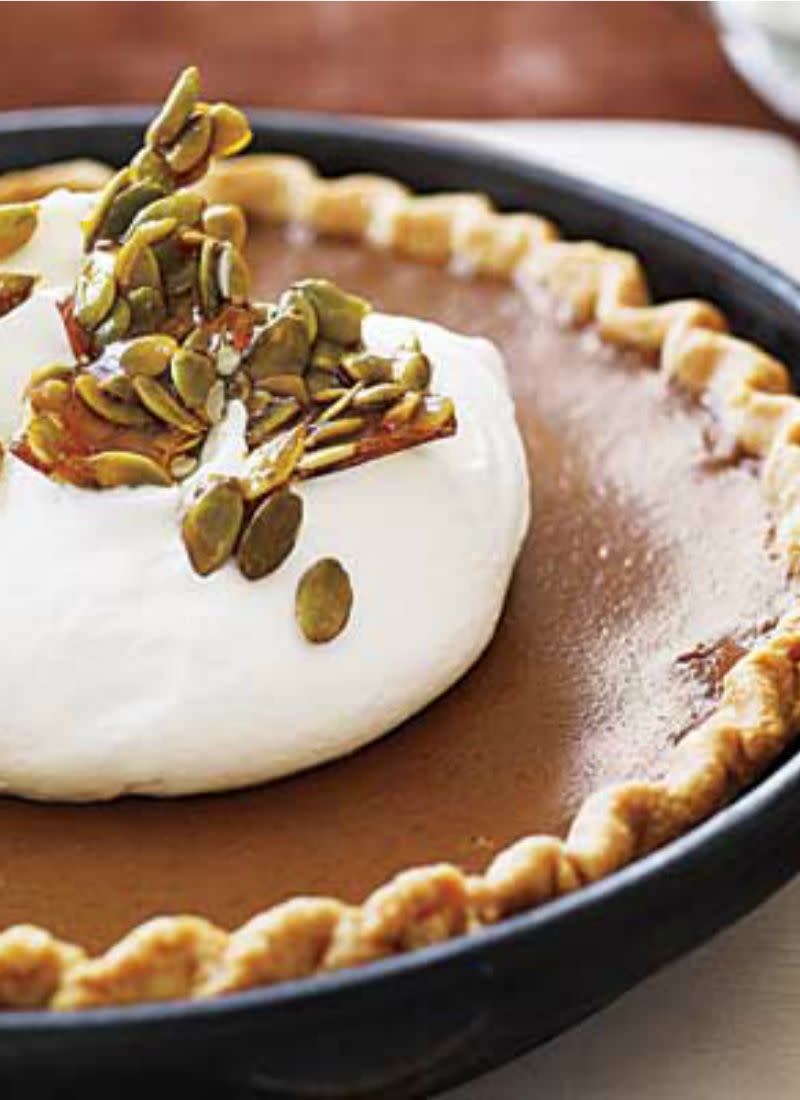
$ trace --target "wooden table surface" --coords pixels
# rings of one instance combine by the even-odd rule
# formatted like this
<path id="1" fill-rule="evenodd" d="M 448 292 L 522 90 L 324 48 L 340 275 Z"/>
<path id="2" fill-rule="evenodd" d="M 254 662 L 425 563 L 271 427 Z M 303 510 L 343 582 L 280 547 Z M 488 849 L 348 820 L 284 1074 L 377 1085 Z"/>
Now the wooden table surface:
<path id="1" fill-rule="evenodd" d="M 103 3 L 1 3 L 4 25 L 0 82 L 0 109 L 58 104 L 156 101 L 177 69 L 192 61 L 201 64 L 209 94 L 254 105 L 423 117 L 589 117 L 691 120 L 779 128 L 780 124 L 728 68 L 703 3 Z"/>

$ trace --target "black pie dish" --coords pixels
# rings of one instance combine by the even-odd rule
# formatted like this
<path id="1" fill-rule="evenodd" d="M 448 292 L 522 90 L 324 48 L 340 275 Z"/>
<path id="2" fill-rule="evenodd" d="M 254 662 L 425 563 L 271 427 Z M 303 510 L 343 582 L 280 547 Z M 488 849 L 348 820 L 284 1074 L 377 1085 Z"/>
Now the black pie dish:
<path id="1" fill-rule="evenodd" d="M 141 1095 L 143 1088 L 174 1089 L 177 1096 L 350 1097 L 423 1097 L 498 1065 L 566 1029 L 756 906 L 800 868 L 800 757 L 791 752 L 757 786 L 690 834 L 595 885 L 470 937 L 367 967 L 202 1003 L 182 1003 L 89 1011 L 78 1014 L 0 1013 L 0 1086 L 8 1096 Z M 416 190 L 477 190 L 489 193 L 500 208 L 536 210 L 555 219 L 567 237 L 596 239 L 631 250 L 643 259 L 656 299 L 698 295 L 722 307 L 735 333 L 754 341 L 788 363 L 800 362 L 800 286 L 727 241 L 655 208 L 544 168 L 487 150 L 389 126 L 326 117 L 254 112 L 255 150 L 291 152 L 311 158 L 324 175 L 367 170 L 399 177 Z M 84 155 L 119 164 L 133 152 L 149 111 L 72 109 L 0 115 L 0 171 Z"/>

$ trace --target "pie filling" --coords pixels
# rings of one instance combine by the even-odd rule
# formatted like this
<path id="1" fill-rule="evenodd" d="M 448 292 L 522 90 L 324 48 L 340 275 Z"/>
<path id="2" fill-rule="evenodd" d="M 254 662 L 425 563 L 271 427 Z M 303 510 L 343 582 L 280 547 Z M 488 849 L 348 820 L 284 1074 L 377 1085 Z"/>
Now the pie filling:
<path id="1" fill-rule="evenodd" d="M 98 798 L 133 791 L 165 794 L 228 788 L 340 759 L 248 790 L 169 800 L 132 796 L 79 806 L 0 797 L 0 868 L 0 926 L 35 922 L 96 952 L 154 914 L 198 912 L 227 928 L 294 894 L 333 895 L 354 903 L 401 869 L 442 859 L 474 872 L 520 835 L 562 834 L 586 796 L 615 780 L 662 777 L 675 744 L 711 711 L 727 668 L 792 604 L 785 562 L 769 545 L 769 524 L 755 464 L 719 450 L 710 414 L 671 387 L 646 359 L 559 324 L 548 302 L 536 304 L 508 283 L 460 276 L 365 247 L 255 224 L 246 243 L 255 299 L 274 300 L 302 279 L 326 280 L 370 300 L 378 311 L 364 321 L 360 350 L 392 358 L 417 348 L 432 364 L 431 390 L 455 404 L 459 429 L 449 438 L 427 435 L 422 446 L 291 486 L 302 500 L 303 524 L 286 562 L 254 584 L 229 560 L 205 576 L 179 528 L 199 489 L 240 478 L 250 423 L 243 396 L 210 429 L 196 467 L 170 484 L 100 492 L 43 477 L 41 460 L 23 446 L 7 457 L 0 493 L 0 563 L 9 582 L 0 596 L 0 616 L 15 644 L 0 675 L 6 706 L 0 745 L 0 776 L 8 789 L 41 797 Z M 9 383 L 0 396 L 0 434 L 12 432 L 29 374 L 45 360 L 71 358 L 53 293 L 42 287 L 0 321 L 0 365 Z M 353 588 L 349 620 L 328 645 L 311 646 L 291 617 L 293 595 L 305 570 L 331 555 L 344 566 Z M 504 358 L 530 469 L 533 517 L 493 640 L 467 677 L 454 684 L 492 638 L 528 517 L 526 472 L 497 348 Z M 75 473 L 60 451 L 50 473 Z"/>

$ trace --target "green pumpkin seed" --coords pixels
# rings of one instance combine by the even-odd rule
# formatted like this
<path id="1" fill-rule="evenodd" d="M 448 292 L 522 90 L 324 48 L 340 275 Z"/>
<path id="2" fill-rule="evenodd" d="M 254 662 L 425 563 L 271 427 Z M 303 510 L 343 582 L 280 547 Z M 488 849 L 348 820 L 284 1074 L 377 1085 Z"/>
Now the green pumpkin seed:
<path id="1" fill-rule="evenodd" d="M 381 383 L 363 389 L 354 396 L 353 403 L 357 408 L 375 408 L 393 403 L 403 396 L 405 392 L 402 386 L 395 383 Z"/>
<path id="2" fill-rule="evenodd" d="M 74 305 L 75 320 L 86 330 L 91 331 L 98 327 L 112 309 L 116 298 L 117 291 L 115 275 L 115 256 L 109 252 L 95 251 L 84 258 L 76 286 Z"/>
<path id="3" fill-rule="evenodd" d="M 455 407 L 453 402 L 450 398 L 442 397 L 425 397 L 413 423 L 422 431 L 429 433 L 438 432 L 455 424 Z"/>
<path id="4" fill-rule="evenodd" d="M 174 352 L 171 363 L 171 378 L 179 397 L 188 408 L 198 410 L 203 408 L 216 375 L 212 361 L 202 352 L 194 351 L 184 346 Z"/>
<path id="5" fill-rule="evenodd" d="M 367 351 L 343 356 L 340 367 L 353 382 L 361 381 L 368 385 L 393 381 L 394 376 L 393 363 L 391 359 Z"/>
<path id="6" fill-rule="evenodd" d="M 251 378 L 257 382 L 270 376 L 292 373 L 301 374 L 306 364 L 309 351 L 309 343 L 307 329 L 303 321 L 295 314 L 291 312 L 278 315 L 255 333 L 253 341 L 244 358 L 244 366 Z"/>
<path id="7" fill-rule="evenodd" d="M 319 330 L 319 322 L 315 308 L 307 296 L 296 288 L 291 288 L 280 297 L 278 304 L 278 311 L 282 313 L 294 313 L 301 319 L 306 326 L 309 344 L 313 345 L 317 338 Z"/>
<path id="8" fill-rule="evenodd" d="M 221 567 L 233 552 L 244 518 L 244 503 L 241 490 L 234 481 L 219 481 L 204 492 L 188 509 L 182 523 L 182 536 L 193 567 L 198 574 L 205 576 Z"/>
<path id="9" fill-rule="evenodd" d="M 113 374 L 102 379 L 99 383 L 101 389 L 104 394 L 123 402 L 134 404 L 138 401 L 130 378 L 123 374 Z"/>
<path id="10" fill-rule="evenodd" d="M 301 375 L 291 374 L 274 375 L 263 380 L 261 384 L 265 390 L 275 397 L 292 397 L 302 405 L 308 405 L 310 401 L 310 395 L 304 379 Z"/>
<path id="11" fill-rule="evenodd" d="M 25 434 L 25 441 L 36 459 L 44 465 L 50 466 L 57 462 L 61 452 L 63 437 L 63 430 L 60 420 L 48 413 L 43 413 L 32 418 L 27 426 Z"/>
<path id="12" fill-rule="evenodd" d="M 261 445 L 251 452 L 247 460 L 247 473 L 242 483 L 242 487 L 247 500 L 256 500 L 286 485 L 294 474 L 305 451 L 306 431 L 304 424 L 300 424 L 288 432 Z"/>
<path id="13" fill-rule="evenodd" d="M 414 351 L 401 355 L 398 364 L 397 381 L 405 390 L 412 390 L 422 393 L 426 392 L 430 384 L 432 374 L 430 361 L 422 352 Z"/>
<path id="14" fill-rule="evenodd" d="M 168 335 L 161 333 L 141 336 L 127 343 L 119 355 L 120 366 L 129 376 L 144 375 L 155 378 L 163 374 L 169 365 L 172 358 L 178 351 L 178 342 Z"/>
<path id="15" fill-rule="evenodd" d="M 361 417 L 345 417 L 324 423 L 313 428 L 310 432 L 307 444 L 308 449 L 312 449 L 348 438 L 359 433 L 366 425 L 365 419 Z"/>
<path id="16" fill-rule="evenodd" d="M 198 265 L 196 251 L 185 247 L 180 241 L 173 237 L 158 244 L 153 249 L 159 268 L 160 276 L 169 297 L 175 299 L 187 294 L 193 297 L 198 281 Z"/>
<path id="17" fill-rule="evenodd" d="M 162 294 L 158 289 L 148 286 L 141 286 L 129 292 L 127 299 L 131 313 L 131 330 L 140 334 L 156 332 L 164 321 L 166 316 L 166 308 Z"/>
<path id="18" fill-rule="evenodd" d="M 149 485 L 166 487 L 172 483 L 166 472 L 151 458 L 137 453 L 121 451 L 108 451 L 91 456 L 86 460 L 100 488 L 135 487 Z"/>
<path id="19" fill-rule="evenodd" d="M 100 348 L 104 348 L 111 344 L 124 338 L 130 328 L 131 320 L 131 312 L 126 300 L 118 296 L 111 311 L 103 322 L 98 326 L 93 335 L 93 343 Z"/>
<path id="20" fill-rule="evenodd" d="M 248 268 L 240 252 L 229 242 L 224 242 L 220 244 L 217 264 L 216 277 L 219 293 L 223 299 L 237 305 L 242 305 L 247 302 L 249 295 L 249 284 L 250 280 Z"/>
<path id="21" fill-rule="evenodd" d="M 137 405 L 129 405 L 111 398 L 104 392 L 96 378 L 90 374 L 80 374 L 75 381 L 75 391 L 90 410 L 103 419 L 115 424 L 128 427 L 144 427 L 152 424 L 152 420 L 142 408 Z"/>
<path id="22" fill-rule="evenodd" d="M 129 233 L 133 232 L 141 226 L 151 222 L 167 219 L 174 219 L 179 226 L 195 227 L 200 224 L 205 207 L 205 201 L 202 196 L 190 191 L 183 190 L 156 199 L 139 211 L 131 224 Z"/>
<path id="23" fill-rule="evenodd" d="M 245 217 L 240 207 L 230 204 L 214 204 L 207 207 L 202 216 L 202 223 L 205 233 L 219 240 L 231 242 L 239 251 L 243 250 L 246 242 L 247 226 Z"/>
<path id="24" fill-rule="evenodd" d="M 196 113 L 189 120 L 171 146 L 164 154 L 170 169 L 178 176 L 185 176 L 200 166 L 210 153 L 213 127 L 209 113 Z"/>
<path id="25" fill-rule="evenodd" d="M 359 343 L 361 339 L 362 321 L 371 308 L 368 302 L 354 295 L 349 294 L 328 280 L 322 279 L 308 279 L 294 284 L 294 289 L 299 291 L 310 300 L 317 314 L 319 325 L 319 335 L 325 339 L 341 345 L 350 346 Z"/>
<path id="26" fill-rule="evenodd" d="M 126 167 L 114 174 L 102 188 L 93 207 L 81 223 L 86 251 L 92 248 L 99 236 L 104 223 L 114 201 L 130 183 L 132 175 L 130 168 Z"/>
<path id="27" fill-rule="evenodd" d="M 66 364 L 54 363 L 37 369 L 32 372 L 29 379 L 28 388 L 28 393 L 34 388 L 47 381 L 53 379 L 70 380 L 74 376 L 75 368 Z"/>
<path id="28" fill-rule="evenodd" d="M 170 472 L 175 479 L 182 480 L 194 472 L 199 467 L 199 460 L 195 456 L 179 454 L 173 458 L 170 464 Z"/>
<path id="29" fill-rule="evenodd" d="M 103 222 L 98 231 L 98 237 L 103 239 L 118 240 L 123 236 L 142 209 L 150 205 L 163 196 L 164 192 L 162 187 L 150 181 L 132 183 L 114 199 Z"/>
<path id="30" fill-rule="evenodd" d="M 190 435 L 203 433 L 203 423 L 177 401 L 165 387 L 155 379 L 144 375 L 138 375 L 133 378 L 134 388 L 139 399 L 146 409 L 160 420 Z"/>
<path id="31" fill-rule="evenodd" d="M 132 159 L 130 167 L 136 178 L 142 182 L 146 181 L 158 185 L 166 192 L 171 191 L 175 185 L 174 177 L 162 154 L 153 148 L 143 147 Z"/>
<path id="32" fill-rule="evenodd" d="M 340 396 L 325 408 L 323 412 L 317 417 L 317 424 L 322 423 L 332 420 L 341 415 L 353 402 L 355 397 L 359 394 L 363 387 L 363 383 L 359 383 L 348 389 L 342 391 Z"/>
<path id="33" fill-rule="evenodd" d="M 357 443 L 341 443 L 319 448 L 305 454 L 298 464 L 298 471 L 304 478 L 325 472 L 332 472 L 336 469 L 347 467 L 358 454 Z"/>
<path id="34" fill-rule="evenodd" d="M 38 226 L 38 204 L 33 203 L 0 204 L 0 259 L 4 259 L 18 250 L 30 240 Z"/>
<path id="35" fill-rule="evenodd" d="M 295 546 L 303 515 L 303 502 L 299 496 L 287 490 L 269 497 L 260 504 L 242 533 L 237 552 L 237 560 L 241 572 L 248 580 L 258 580 L 270 574 L 280 566 Z"/>
<path id="36" fill-rule="evenodd" d="M 63 409 L 69 400 L 71 389 L 69 384 L 66 380 L 59 378 L 49 378 L 39 384 L 30 391 L 30 399 L 32 408 L 38 413 L 43 412 L 57 412 Z"/>
<path id="37" fill-rule="evenodd" d="M 293 399 L 272 403 L 263 417 L 249 427 L 248 432 L 248 441 L 251 447 L 257 447 L 267 441 L 279 431 L 285 428 L 297 418 L 301 411 L 301 407 L 298 402 Z"/>
<path id="38" fill-rule="evenodd" d="M 252 135 L 248 120 L 242 111 L 226 103 L 219 103 L 212 106 L 209 113 L 213 126 L 213 136 L 211 146 L 211 153 L 217 157 L 230 157 L 243 149 L 249 144 Z"/>
<path id="39" fill-rule="evenodd" d="M 422 402 L 422 394 L 416 391 L 411 390 L 387 411 L 382 418 L 382 424 L 390 429 L 399 427 L 410 423 L 414 418 Z"/>
<path id="40" fill-rule="evenodd" d="M 327 643 L 340 634 L 347 624 L 350 616 L 353 602 L 353 592 L 349 576 L 339 561 L 333 558 L 326 558 L 318 561 L 303 574 L 296 589 L 295 608 L 296 619 L 301 630 L 308 641 L 316 644 Z"/>
<path id="41" fill-rule="evenodd" d="M 336 374 L 339 369 L 345 350 L 341 345 L 322 339 L 317 339 L 312 350 L 310 364 L 312 368 L 332 374 Z"/>
<path id="42" fill-rule="evenodd" d="M 145 140 L 147 146 L 165 146 L 173 142 L 185 125 L 196 106 L 200 95 L 200 78 L 198 69 L 193 66 L 187 68 L 180 74 L 168 95 L 162 107 L 146 131 Z"/>
<path id="43" fill-rule="evenodd" d="M 217 261 L 219 249 L 219 243 L 212 238 L 205 238 L 201 246 L 198 284 L 201 308 L 206 317 L 214 317 L 220 308 L 220 298 L 217 280 Z"/>
<path id="44" fill-rule="evenodd" d="M 7 272 L 0 272 L 0 316 L 4 316 L 28 299 L 37 280 L 36 276 Z"/>
<path id="45" fill-rule="evenodd" d="M 151 277 L 147 269 L 143 270 L 141 265 L 150 261 L 143 261 L 142 256 L 153 245 L 163 241 L 173 233 L 177 226 L 177 221 L 173 218 L 166 218 L 155 221 L 147 222 L 133 230 L 116 255 L 116 274 L 120 284 L 125 290 L 143 285 L 160 286 L 160 275 L 156 278 Z"/>

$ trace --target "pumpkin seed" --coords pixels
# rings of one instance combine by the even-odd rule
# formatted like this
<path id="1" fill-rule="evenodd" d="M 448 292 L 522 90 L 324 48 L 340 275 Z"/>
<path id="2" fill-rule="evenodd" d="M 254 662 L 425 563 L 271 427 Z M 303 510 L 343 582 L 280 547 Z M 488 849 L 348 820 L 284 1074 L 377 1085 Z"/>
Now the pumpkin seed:
<path id="1" fill-rule="evenodd" d="M 346 292 L 327 279 L 307 279 L 294 284 L 294 288 L 308 298 L 315 309 L 318 319 L 320 336 L 337 344 L 348 346 L 358 344 L 361 338 L 362 322 L 371 307 L 365 300 Z"/>
<path id="2" fill-rule="evenodd" d="M 187 68 L 180 74 L 168 95 L 162 107 L 146 131 L 145 140 L 147 146 L 165 146 L 170 144 L 178 135 L 185 125 L 196 106 L 200 95 L 200 78 L 198 69 L 192 66 Z"/>
<path id="3" fill-rule="evenodd" d="M 150 181 L 134 182 L 115 197 L 96 235 L 103 239 L 117 240 L 121 238 L 142 209 L 150 205 L 163 196 L 164 192 L 162 187 Z"/>
<path id="4" fill-rule="evenodd" d="M 38 225 L 38 204 L 33 203 L 0 204 L 0 258 L 5 258 L 17 251 L 31 239 Z"/>
<path id="5" fill-rule="evenodd" d="M 0 272 L 0 316 L 4 316 L 21 304 L 30 296 L 36 281 L 36 276 L 6 272 Z"/>
<path id="6" fill-rule="evenodd" d="M 159 265 L 154 251 L 150 246 L 142 244 L 137 250 L 126 255 L 121 278 L 119 262 L 117 268 L 117 277 L 124 292 L 145 286 L 161 290 L 161 275 Z"/>
<path id="7" fill-rule="evenodd" d="M 93 343 L 101 348 L 124 338 L 128 331 L 131 323 L 131 311 L 124 298 L 117 297 L 112 309 L 104 321 L 98 326 L 93 335 Z"/>
<path id="8" fill-rule="evenodd" d="M 319 328 L 319 322 L 316 310 L 307 296 L 295 288 L 291 288 L 280 297 L 278 304 L 278 311 L 284 313 L 294 313 L 301 319 L 306 326 L 309 344 L 313 345 L 317 339 Z"/>
<path id="9" fill-rule="evenodd" d="M 437 432 L 453 424 L 455 420 L 455 407 L 453 401 L 446 397 L 425 397 L 413 423 L 422 430 L 431 433 Z"/>
<path id="10" fill-rule="evenodd" d="M 31 390 L 30 395 L 31 407 L 37 412 L 58 412 L 67 404 L 71 391 L 68 381 L 60 378 L 51 378 L 45 380 Z"/>
<path id="11" fill-rule="evenodd" d="M 310 431 L 307 447 L 311 449 L 350 437 L 360 432 L 364 427 L 366 423 L 365 419 L 361 417 L 344 417 L 339 419 L 320 424 Z"/>
<path id="12" fill-rule="evenodd" d="M 323 423 L 334 419 L 347 409 L 364 386 L 361 382 L 356 385 L 343 391 L 339 397 L 325 408 L 323 412 L 317 417 L 317 423 Z"/>
<path id="13" fill-rule="evenodd" d="M 312 397 L 314 402 L 320 404 L 330 404 L 335 403 L 347 395 L 351 393 L 351 390 L 337 385 L 332 385 L 327 388 L 316 388 L 312 391 Z"/>
<path id="14" fill-rule="evenodd" d="M 212 238 L 205 237 L 203 241 L 200 252 L 199 277 L 198 283 L 201 307 L 206 317 L 212 317 L 218 312 L 220 305 L 220 299 L 216 269 L 219 243 Z"/>
<path id="15" fill-rule="evenodd" d="M 218 481 L 204 492 L 188 509 L 182 522 L 182 536 L 193 567 L 198 574 L 206 576 L 222 566 L 234 550 L 244 517 L 244 503 L 241 490 L 234 480 Z"/>
<path id="16" fill-rule="evenodd" d="M 105 394 L 96 378 L 90 374 L 81 374 L 75 379 L 74 390 L 90 410 L 103 419 L 115 424 L 128 427 L 142 427 L 152 424 L 151 419 L 143 409 L 137 405 L 129 405 L 114 399 Z"/>
<path id="17" fill-rule="evenodd" d="M 306 440 L 306 428 L 301 424 L 288 432 L 258 447 L 249 454 L 247 461 L 247 473 L 242 485 L 246 500 L 255 500 L 286 485 L 295 472 L 304 453 Z"/>
<path id="18" fill-rule="evenodd" d="M 121 286 L 126 289 L 142 285 L 160 286 L 160 277 L 151 279 L 143 275 L 141 266 L 143 253 L 151 246 L 164 240 L 172 234 L 177 226 L 177 220 L 173 218 L 165 218 L 144 223 L 132 231 L 116 256 L 116 274 Z"/>
<path id="19" fill-rule="evenodd" d="M 202 422 L 177 401 L 163 385 L 155 379 L 144 375 L 138 375 L 133 378 L 134 388 L 139 399 L 146 409 L 160 420 L 189 434 L 200 434 L 203 430 Z"/>
<path id="20" fill-rule="evenodd" d="M 74 367 L 59 363 L 55 363 L 37 369 L 32 372 L 30 376 L 27 389 L 30 393 L 34 388 L 51 379 L 70 380 L 73 376 L 75 372 Z"/>
<path id="21" fill-rule="evenodd" d="M 171 378 L 177 392 L 183 403 L 191 409 L 202 409 L 217 375 L 210 359 L 203 352 L 194 351 L 184 346 L 173 353 L 171 364 Z"/>
<path id="22" fill-rule="evenodd" d="M 207 207 L 203 213 L 202 222 L 205 233 L 219 240 L 230 241 L 239 251 L 243 250 L 246 242 L 247 226 L 245 217 L 240 207 L 230 204 L 215 204 Z"/>
<path id="23" fill-rule="evenodd" d="M 178 344 L 172 337 L 165 334 L 152 334 L 142 336 L 132 340 L 125 345 L 119 356 L 120 367 L 129 375 L 145 375 L 155 378 L 163 374 L 169 365 L 172 358 L 178 351 Z"/>
<path id="24" fill-rule="evenodd" d="M 248 120 L 242 111 L 226 103 L 219 103 L 212 106 L 209 113 L 213 126 L 213 136 L 211 146 L 211 153 L 217 157 L 229 157 L 242 150 L 249 144 L 252 135 Z"/>
<path id="25" fill-rule="evenodd" d="M 296 620 L 306 639 L 315 644 L 327 643 L 340 634 L 347 624 L 351 613 L 353 598 L 352 586 L 347 572 L 336 558 L 324 558 L 312 565 L 301 577 L 296 590 L 295 601 Z"/>
<path id="26" fill-rule="evenodd" d="M 100 488 L 132 487 L 150 485 L 165 487 L 171 485 L 171 480 L 164 470 L 151 458 L 134 452 L 118 451 L 108 451 L 91 456 L 86 460 Z"/>
<path id="27" fill-rule="evenodd" d="M 130 378 L 124 374 L 112 374 L 98 382 L 103 393 L 120 401 L 134 404 L 138 401 Z"/>
<path id="28" fill-rule="evenodd" d="M 201 195 L 191 191 L 182 190 L 175 193 L 157 198 L 139 211 L 131 224 L 129 232 L 133 232 L 142 225 L 155 221 L 160 221 L 167 218 L 175 219 L 177 225 L 192 227 L 200 224 L 205 207 L 205 201 Z"/>
<path id="29" fill-rule="evenodd" d="M 310 401 L 310 395 L 304 379 L 301 375 L 293 374 L 281 374 L 271 376 L 263 380 L 261 384 L 266 391 L 277 397 L 292 397 L 302 405 L 307 405 Z"/>
<path id="30" fill-rule="evenodd" d="M 130 291 L 127 298 L 131 313 L 131 329 L 137 333 L 151 333 L 157 330 L 164 321 L 166 314 L 166 310 L 163 297 L 160 291 L 153 287 L 143 286 Z"/>
<path id="31" fill-rule="evenodd" d="M 317 339 L 312 350 L 310 361 L 310 366 L 315 369 L 335 374 L 339 369 L 345 350 L 342 346 L 324 339 Z"/>
<path id="32" fill-rule="evenodd" d="M 392 381 L 394 376 L 392 360 L 366 351 L 344 356 L 341 361 L 341 367 L 350 379 L 354 382 L 362 381 L 367 384 L 385 383 Z"/>
<path id="33" fill-rule="evenodd" d="M 205 413 L 207 418 L 212 425 L 220 422 L 224 414 L 225 406 L 225 389 L 224 382 L 218 378 L 211 386 L 207 395 L 205 403 Z"/>
<path id="34" fill-rule="evenodd" d="M 421 351 L 413 351 L 401 355 L 398 364 L 397 381 L 405 389 L 424 393 L 430 385 L 432 373 L 429 359 Z"/>
<path id="35" fill-rule="evenodd" d="M 183 347 L 189 350 L 205 353 L 209 353 L 211 346 L 211 333 L 206 327 L 199 325 L 192 330 L 185 338 L 183 342 Z"/>
<path id="36" fill-rule="evenodd" d="M 358 446 L 354 443 L 341 443 L 317 449 L 305 454 L 298 464 L 298 471 L 301 475 L 306 477 L 325 472 L 330 472 L 335 468 L 343 467 L 352 461 L 358 454 Z"/>
<path id="37" fill-rule="evenodd" d="M 422 394 L 414 390 L 410 390 L 383 415 L 382 422 L 387 428 L 395 428 L 410 423 L 416 414 L 422 402 Z"/>
<path id="38" fill-rule="evenodd" d="M 186 294 L 194 295 L 198 279 L 198 266 L 196 250 L 185 247 L 180 240 L 172 237 L 154 246 L 153 251 L 157 260 L 161 278 L 166 288 L 167 294 L 174 299 Z"/>
<path id="39" fill-rule="evenodd" d="M 130 183 L 132 174 L 130 168 L 126 167 L 114 174 L 102 188 L 92 208 L 81 223 L 85 247 L 88 251 L 96 242 L 104 223 L 113 203 L 117 197 Z"/>
<path id="40" fill-rule="evenodd" d="M 395 383 L 381 383 L 361 389 L 354 397 L 353 402 L 356 407 L 362 408 L 374 408 L 390 404 L 402 397 L 405 392 L 402 386 Z"/>
<path id="41" fill-rule="evenodd" d="M 244 359 L 244 366 L 251 378 L 256 382 L 271 376 L 290 373 L 301 374 L 306 364 L 309 351 L 309 343 L 306 325 L 296 314 L 289 312 L 278 315 L 257 331 Z"/>
<path id="42" fill-rule="evenodd" d="M 174 478 L 182 480 L 190 475 L 198 468 L 199 462 L 197 457 L 190 455 L 179 454 L 174 457 L 170 463 L 170 472 Z"/>
<path id="43" fill-rule="evenodd" d="M 243 305 L 249 297 L 249 272 L 246 264 L 240 252 L 229 242 L 222 242 L 219 248 L 216 275 L 218 289 L 223 299 L 237 305 Z"/>
<path id="44" fill-rule="evenodd" d="M 332 389 L 332 380 L 330 374 L 326 372 L 311 368 L 305 373 L 304 377 L 307 388 L 312 399 L 318 400 L 320 394 L 326 394 Z"/>
<path id="45" fill-rule="evenodd" d="M 199 166 L 209 156 L 213 128 L 211 118 L 207 112 L 193 114 L 172 145 L 165 153 L 166 160 L 173 173 L 179 176 L 186 176 Z"/>
<path id="46" fill-rule="evenodd" d="M 248 441 L 251 447 L 256 447 L 263 443 L 280 430 L 288 426 L 300 414 L 301 406 L 293 399 L 285 401 L 275 402 L 270 405 L 265 415 L 248 429 Z"/>
<path id="47" fill-rule="evenodd" d="M 159 186 L 166 192 L 171 191 L 175 185 L 173 174 L 161 153 L 152 148 L 144 147 L 133 157 L 130 167 L 137 180 L 151 182 Z"/>
<path id="48" fill-rule="evenodd" d="M 44 465 L 51 466 L 57 461 L 60 455 L 63 437 L 63 428 L 60 421 L 48 412 L 32 417 L 26 428 L 25 439 L 35 458 Z"/>
<path id="49" fill-rule="evenodd" d="M 301 498 L 288 489 L 267 498 L 259 505 L 242 533 L 237 552 L 237 560 L 241 573 L 250 580 L 257 580 L 271 573 L 279 567 L 295 546 L 303 515 L 303 503 Z"/>
<path id="50" fill-rule="evenodd" d="M 74 315 L 76 320 L 84 329 L 91 331 L 98 327 L 112 309 L 117 294 L 115 275 L 115 257 L 111 252 L 96 251 L 84 257 L 76 285 L 74 305 Z"/>

